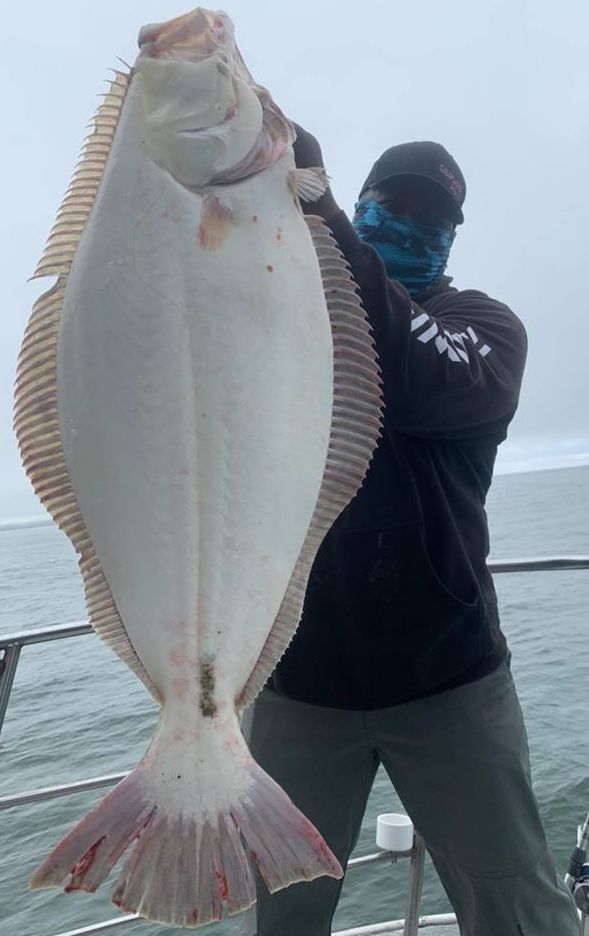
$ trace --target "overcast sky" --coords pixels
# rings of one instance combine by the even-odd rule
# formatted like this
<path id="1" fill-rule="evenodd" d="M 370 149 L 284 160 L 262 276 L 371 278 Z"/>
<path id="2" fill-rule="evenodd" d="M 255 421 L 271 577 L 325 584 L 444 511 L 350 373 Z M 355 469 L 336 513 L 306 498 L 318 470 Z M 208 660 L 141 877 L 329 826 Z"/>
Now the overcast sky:
<path id="1" fill-rule="evenodd" d="M 417 139 L 439 140 L 454 154 L 467 179 L 466 223 L 459 230 L 448 268 L 459 288 L 478 288 L 509 304 L 525 321 L 531 344 L 521 405 L 502 457 L 504 469 L 562 462 L 589 461 L 588 270 L 589 260 L 589 3 L 585 0 L 480 0 L 424 0 L 420 2 L 323 0 L 234 0 L 224 8 L 234 21 L 238 41 L 248 67 L 290 117 L 308 127 L 320 140 L 337 199 L 350 212 L 359 187 L 375 158 L 390 144 Z M 21 469 L 12 431 L 12 388 L 17 352 L 33 301 L 49 281 L 28 283 L 72 172 L 87 123 L 110 67 L 135 58 L 137 29 L 145 23 L 166 20 L 190 8 L 168 0 L 86 2 L 82 0 L 35 0 L 25 5 L 10 3 L 3 8 L 2 97 L 3 310 L 0 319 L 0 518 L 35 514 L 40 510 Z"/>

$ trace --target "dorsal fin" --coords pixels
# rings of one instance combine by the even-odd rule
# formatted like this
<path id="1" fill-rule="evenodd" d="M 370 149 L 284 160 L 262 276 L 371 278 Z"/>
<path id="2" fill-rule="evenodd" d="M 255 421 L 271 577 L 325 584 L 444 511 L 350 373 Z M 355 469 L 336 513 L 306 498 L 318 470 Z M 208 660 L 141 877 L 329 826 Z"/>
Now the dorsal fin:
<path id="1" fill-rule="evenodd" d="M 71 181 L 58 212 L 43 253 L 32 278 L 50 275 L 67 275 L 75 255 L 81 234 L 92 210 L 110 151 L 113 139 L 130 81 L 131 75 L 116 71 L 103 100 L 91 122 L 93 129 L 84 142 L 80 158 Z"/>
<path id="2" fill-rule="evenodd" d="M 59 423 L 57 396 L 57 351 L 60 322 L 68 276 L 82 232 L 90 216 L 103 175 L 131 76 L 115 71 L 115 76 L 93 120 L 94 129 L 85 142 L 80 160 L 59 211 L 34 277 L 58 275 L 56 284 L 36 300 L 23 340 L 17 370 L 14 425 L 24 467 L 37 495 L 57 524 L 68 536 L 79 555 L 90 622 L 101 637 L 136 673 L 154 696 L 158 695 L 126 632 L 87 530 L 70 479 L 64 455 Z"/>

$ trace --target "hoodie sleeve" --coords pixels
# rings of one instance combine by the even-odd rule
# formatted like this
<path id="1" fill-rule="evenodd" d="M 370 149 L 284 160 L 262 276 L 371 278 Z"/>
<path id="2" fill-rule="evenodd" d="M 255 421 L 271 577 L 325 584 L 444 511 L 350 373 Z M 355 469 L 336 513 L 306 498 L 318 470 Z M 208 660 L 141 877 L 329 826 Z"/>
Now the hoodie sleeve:
<path id="1" fill-rule="evenodd" d="M 435 314 L 429 313 L 415 302 L 401 284 L 388 278 L 384 265 L 376 252 L 359 238 L 342 210 L 328 224 L 352 270 L 373 330 L 383 378 L 387 419 L 392 429 L 423 437 L 460 438 L 494 437 L 500 442 L 517 407 L 527 348 L 526 334 L 522 323 L 508 307 L 475 290 L 460 292 L 452 289 L 436 297 Z"/>

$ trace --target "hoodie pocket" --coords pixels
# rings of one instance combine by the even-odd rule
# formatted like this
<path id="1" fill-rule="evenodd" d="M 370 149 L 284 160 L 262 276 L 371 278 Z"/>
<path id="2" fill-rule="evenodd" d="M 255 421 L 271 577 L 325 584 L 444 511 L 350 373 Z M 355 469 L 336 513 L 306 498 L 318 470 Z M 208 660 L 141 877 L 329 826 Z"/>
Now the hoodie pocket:
<path id="1" fill-rule="evenodd" d="M 332 634 L 341 633 L 340 652 L 348 653 L 350 667 L 362 661 L 368 679 L 385 665 L 396 680 L 407 684 L 408 691 L 441 685 L 477 663 L 482 655 L 482 603 L 476 583 L 465 565 L 464 597 L 457 596 L 447 588 L 436 572 L 425 549 L 420 524 L 391 527 L 380 531 L 334 533 L 320 555 L 309 584 L 305 613 L 308 632 L 325 629 L 328 620 Z"/>

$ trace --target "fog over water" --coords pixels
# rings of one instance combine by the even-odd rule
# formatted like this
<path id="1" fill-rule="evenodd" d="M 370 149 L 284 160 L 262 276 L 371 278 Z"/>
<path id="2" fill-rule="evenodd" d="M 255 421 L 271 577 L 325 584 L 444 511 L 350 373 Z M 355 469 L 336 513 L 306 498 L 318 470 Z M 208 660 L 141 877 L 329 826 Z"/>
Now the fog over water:
<path id="1" fill-rule="evenodd" d="M 460 163 L 467 180 L 466 222 L 458 233 L 448 268 L 459 288 L 478 288 L 509 304 L 525 322 L 531 346 L 520 409 L 498 463 L 499 470 L 510 471 L 589 462 L 588 302 L 585 287 L 589 201 L 586 166 L 589 144 L 589 7 L 584 0 L 564 0 L 556 6 L 543 0 L 490 0 L 483 4 L 454 0 L 395 5 L 388 0 L 367 0 L 363 4 L 302 0 L 289 4 L 237 0 L 227 5 L 247 65 L 287 114 L 313 131 L 321 142 L 336 198 L 348 212 L 374 159 L 391 143 L 430 138 L 444 143 Z M 21 469 L 11 427 L 12 387 L 18 350 L 33 301 L 50 281 L 28 283 L 76 162 L 79 147 L 109 68 L 135 58 L 137 31 L 145 22 L 166 20 L 189 9 L 169 0 L 94 4 L 57 0 L 47 4 L 34 0 L 25 7 L 11 4 L 4 8 L 2 177 L 6 183 L 3 195 L 3 313 L 0 317 L 0 519 L 42 513 Z"/>

